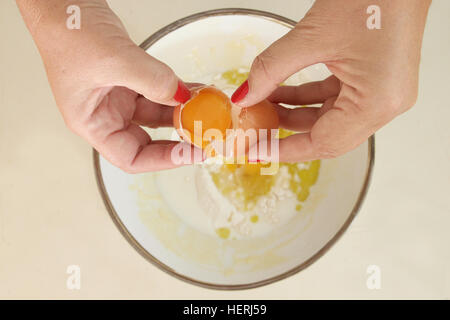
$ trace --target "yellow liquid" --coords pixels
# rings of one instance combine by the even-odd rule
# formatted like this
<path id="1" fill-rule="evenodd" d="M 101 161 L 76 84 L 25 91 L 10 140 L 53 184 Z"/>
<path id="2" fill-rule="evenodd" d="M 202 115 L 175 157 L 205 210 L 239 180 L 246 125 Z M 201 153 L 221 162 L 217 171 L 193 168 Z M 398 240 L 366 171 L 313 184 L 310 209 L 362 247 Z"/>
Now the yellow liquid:
<path id="1" fill-rule="evenodd" d="M 241 72 L 237 69 L 232 69 L 225 72 L 221 74 L 222 79 L 226 80 L 227 83 L 231 85 L 239 86 L 240 85 L 248 78 L 249 72 L 243 71 L 245 72 Z"/>
<path id="2" fill-rule="evenodd" d="M 230 229 L 225 227 L 221 228 L 216 229 L 216 232 L 219 237 L 223 239 L 227 239 L 229 237 L 230 233 Z"/>
<path id="3" fill-rule="evenodd" d="M 253 215 L 252 217 L 251 215 L 250 221 L 253 223 L 257 223 L 259 219 L 258 215 Z"/>
<path id="4" fill-rule="evenodd" d="M 252 210 L 255 206 L 260 198 L 268 194 L 275 183 L 277 175 L 260 175 L 260 169 L 265 166 L 270 166 L 270 164 L 260 164 L 246 163 L 244 164 L 226 164 L 221 166 L 219 170 L 211 173 L 212 179 L 215 185 L 222 194 L 231 200 L 237 205 L 237 209 L 243 212 Z M 300 211 L 302 207 L 301 203 L 306 201 L 310 193 L 310 189 L 317 181 L 320 169 L 320 160 L 305 162 L 305 168 L 299 168 L 296 163 L 280 163 L 280 168 L 284 166 L 288 168 L 289 178 L 289 188 L 295 195 L 298 202 L 295 210 Z"/>
<path id="5" fill-rule="evenodd" d="M 225 164 L 221 166 L 219 170 L 215 172 L 211 172 L 212 180 L 220 192 L 225 196 L 238 201 L 232 201 L 237 205 L 237 209 L 241 211 L 249 211 L 255 206 L 259 198 L 269 193 L 275 182 L 276 176 L 274 175 L 260 175 L 260 169 L 264 166 L 268 166 L 271 164 L 260 164 L 246 163 L 244 164 Z"/>

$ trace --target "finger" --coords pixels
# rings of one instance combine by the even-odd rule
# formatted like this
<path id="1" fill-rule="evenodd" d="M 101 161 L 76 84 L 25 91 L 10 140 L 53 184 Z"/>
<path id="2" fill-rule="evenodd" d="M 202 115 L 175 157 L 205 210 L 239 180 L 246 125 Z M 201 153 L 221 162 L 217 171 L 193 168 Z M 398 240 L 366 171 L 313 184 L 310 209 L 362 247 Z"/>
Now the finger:
<path id="1" fill-rule="evenodd" d="M 271 161 L 295 162 L 304 160 L 295 160 L 298 158 L 308 159 L 313 157 L 311 146 L 308 144 L 310 137 L 309 133 L 300 133 L 281 139 L 276 139 L 276 141 L 266 141 L 265 146 L 266 152 L 260 152 L 261 142 L 250 149 L 249 155 L 256 155 L 256 160 Z M 321 108 L 309 107 L 303 107 L 292 109 L 286 108 L 276 104 L 280 122 L 280 127 L 299 132 L 307 132 L 311 131 L 315 124 L 322 114 L 330 109 L 335 104 L 336 96 L 325 101 Z M 302 146 L 298 148 L 297 144 Z"/>
<path id="2" fill-rule="evenodd" d="M 284 107 L 279 105 L 275 105 L 279 118 L 280 127 L 290 130 L 301 132 L 309 132 L 319 117 L 320 108 L 310 107 L 300 107 L 292 109 Z"/>
<path id="3" fill-rule="evenodd" d="M 188 82 L 187 84 L 186 82 L 186 86 L 190 89 L 201 87 L 205 86 L 205 84 L 203 83 L 192 82 Z"/>
<path id="4" fill-rule="evenodd" d="M 175 106 L 186 101 L 190 98 L 190 92 L 186 85 L 182 82 L 168 66 L 162 62 L 152 57 L 140 48 L 136 46 L 131 48 L 123 53 L 122 64 L 119 72 L 115 75 L 114 84 L 127 87 L 139 93 L 149 100 L 162 104 Z"/>
<path id="5" fill-rule="evenodd" d="M 268 98 L 268 100 L 274 103 L 282 103 L 290 105 L 307 105 L 311 104 L 322 103 L 329 98 L 338 95 L 341 87 L 340 81 L 335 76 L 331 76 L 324 80 L 306 83 L 298 86 L 279 86 Z"/>
<path id="6" fill-rule="evenodd" d="M 257 56 L 252 65 L 248 79 L 233 95 L 232 100 L 241 106 L 249 106 L 255 104 L 269 96 L 279 85 L 291 75 L 300 70 L 321 60 L 322 58 L 321 51 L 316 49 L 317 45 L 312 46 L 311 41 L 305 41 L 305 37 L 301 29 L 296 28 L 292 30 L 275 42 L 258 56 Z"/>
<path id="7" fill-rule="evenodd" d="M 140 146 L 146 145 L 153 141 L 152 140 L 149 134 L 138 125 L 136 124 L 131 123 L 127 129 L 129 133 L 135 137 Z"/>
<path id="8" fill-rule="evenodd" d="M 136 108 L 133 117 L 133 122 L 137 124 L 151 128 L 166 127 L 173 127 L 173 107 L 164 105 L 151 101 L 141 95 L 136 98 Z M 190 89 L 201 86 L 204 84 L 196 83 L 186 83 L 186 86 Z"/>
<path id="9" fill-rule="evenodd" d="M 194 163 L 194 161 L 201 161 L 201 154 L 195 158 L 196 154 L 191 146 L 184 143 L 173 141 L 157 141 L 153 142 L 145 131 L 137 125 L 131 124 L 127 128 L 110 134 L 102 141 L 93 141 L 93 145 L 98 151 L 104 157 L 114 165 L 129 173 L 134 173 L 163 170 L 178 167 L 184 164 Z M 174 149 L 181 146 L 182 148 L 176 154 L 177 157 L 183 157 L 184 162 L 175 161 L 174 156 Z M 186 151 L 186 156 L 182 153 Z"/>
<path id="10" fill-rule="evenodd" d="M 173 112 L 174 108 L 169 106 L 162 105 L 151 101 L 140 95 L 136 100 L 136 108 L 133 117 L 133 121 L 134 123 L 152 128 L 164 127 L 168 127 L 173 126 Z"/>

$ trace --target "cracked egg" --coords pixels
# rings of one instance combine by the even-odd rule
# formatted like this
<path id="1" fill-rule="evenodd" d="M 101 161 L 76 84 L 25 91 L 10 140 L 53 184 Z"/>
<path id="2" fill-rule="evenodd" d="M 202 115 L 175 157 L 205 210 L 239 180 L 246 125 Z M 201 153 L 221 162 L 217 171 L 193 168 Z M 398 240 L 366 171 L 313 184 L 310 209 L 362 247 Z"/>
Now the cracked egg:
<path id="1" fill-rule="evenodd" d="M 278 129 L 279 119 L 275 105 L 266 100 L 249 107 L 242 108 L 232 103 L 229 97 L 220 90 L 213 86 L 203 86 L 191 88 L 191 97 L 187 102 L 176 107 L 173 114 L 173 124 L 182 139 L 206 151 L 208 157 L 220 154 L 229 157 L 245 157 L 249 148 L 261 139 L 270 139 L 271 129 Z"/>

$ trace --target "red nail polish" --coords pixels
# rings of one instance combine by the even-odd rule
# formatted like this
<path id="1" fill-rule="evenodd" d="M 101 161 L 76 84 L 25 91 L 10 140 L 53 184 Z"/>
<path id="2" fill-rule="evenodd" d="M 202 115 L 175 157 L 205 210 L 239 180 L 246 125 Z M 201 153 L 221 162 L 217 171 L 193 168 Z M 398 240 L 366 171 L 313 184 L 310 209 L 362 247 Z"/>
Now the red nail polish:
<path id="1" fill-rule="evenodd" d="M 236 89 L 231 98 L 232 103 L 236 103 L 242 100 L 247 94 L 249 90 L 248 80 L 246 80 L 240 87 Z"/>
<path id="2" fill-rule="evenodd" d="M 180 80 L 178 82 L 178 87 L 176 92 L 173 98 L 178 102 L 183 103 L 184 103 L 190 99 L 191 95 L 190 91 L 189 90 L 184 83 Z"/>

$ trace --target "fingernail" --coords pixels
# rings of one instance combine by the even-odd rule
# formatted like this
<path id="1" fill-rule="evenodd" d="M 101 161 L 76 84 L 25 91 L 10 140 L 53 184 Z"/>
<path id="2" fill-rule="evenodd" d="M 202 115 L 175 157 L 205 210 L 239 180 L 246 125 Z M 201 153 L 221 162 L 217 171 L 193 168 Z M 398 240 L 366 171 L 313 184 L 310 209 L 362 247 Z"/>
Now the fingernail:
<path id="1" fill-rule="evenodd" d="M 180 80 L 179 79 L 177 90 L 173 98 L 178 102 L 183 103 L 184 103 L 190 99 L 191 95 L 190 91 L 189 90 L 184 83 Z"/>
<path id="2" fill-rule="evenodd" d="M 231 98 L 232 103 L 236 103 L 242 100 L 248 93 L 249 89 L 248 80 L 246 80 L 240 87 L 236 89 Z"/>

